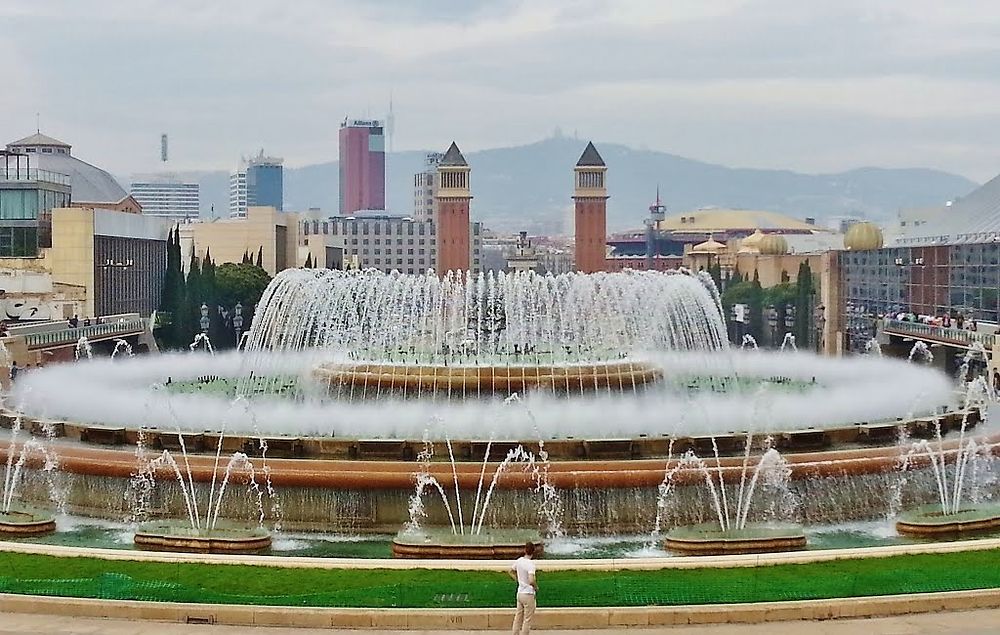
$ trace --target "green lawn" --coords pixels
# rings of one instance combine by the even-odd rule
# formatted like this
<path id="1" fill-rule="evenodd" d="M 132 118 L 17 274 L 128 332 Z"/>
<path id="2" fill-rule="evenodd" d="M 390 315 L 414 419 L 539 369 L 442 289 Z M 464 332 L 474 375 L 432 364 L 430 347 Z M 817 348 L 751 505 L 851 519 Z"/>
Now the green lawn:
<path id="1" fill-rule="evenodd" d="M 512 605 L 513 585 L 504 573 L 425 570 L 286 569 L 254 566 L 152 563 L 0 553 L 0 592 L 114 599 L 245 604 L 360 607 L 504 607 Z M 607 572 L 587 571 L 539 572 L 539 606 L 641 606 L 794 600 L 992 588 L 1000 588 L 1000 550 L 911 556 L 751 568 Z"/>

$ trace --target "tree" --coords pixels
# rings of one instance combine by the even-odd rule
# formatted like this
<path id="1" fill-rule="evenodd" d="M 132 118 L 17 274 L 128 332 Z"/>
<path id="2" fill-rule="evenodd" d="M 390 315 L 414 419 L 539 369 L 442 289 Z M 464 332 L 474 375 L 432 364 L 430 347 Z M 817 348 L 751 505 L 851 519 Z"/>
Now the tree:
<path id="1" fill-rule="evenodd" d="M 176 348 L 183 345 L 183 338 L 185 334 L 186 287 L 181 262 L 179 227 L 175 226 L 170 232 L 167 243 L 167 265 L 164 278 L 159 309 L 170 322 L 160 329 L 157 334 L 165 348 Z"/>
<path id="2" fill-rule="evenodd" d="M 759 342 L 763 342 L 763 317 L 764 297 L 759 278 L 759 273 L 755 270 L 752 282 L 750 284 L 750 288 L 748 301 L 749 307 L 749 333 Z"/>
<path id="3" fill-rule="evenodd" d="M 263 259 L 263 248 L 262 244 L 259 248 L 257 255 L 256 262 L 256 266 L 260 268 L 264 268 L 262 263 Z"/>
<path id="4" fill-rule="evenodd" d="M 196 255 L 196 251 L 193 247 L 190 260 L 186 283 L 186 291 L 185 310 L 181 311 L 184 315 L 187 322 L 184 326 L 184 332 L 182 342 L 189 342 L 193 341 L 195 334 L 200 332 L 200 321 L 201 315 L 200 308 L 202 303 L 201 264 Z"/>
<path id="5" fill-rule="evenodd" d="M 815 289 L 811 269 L 807 261 L 803 261 L 800 265 L 796 279 L 795 308 L 796 313 L 795 330 L 796 339 L 804 346 L 809 346 L 813 329 L 814 320 L 813 315 Z"/>
<path id="6" fill-rule="evenodd" d="M 249 309 L 258 303 L 271 278 L 263 269 L 252 264 L 225 263 L 216 269 L 215 276 L 219 300 L 224 306 L 234 307 L 236 303 L 241 303 L 245 309 Z"/>
<path id="7" fill-rule="evenodd" d="M 311 253 L 309 253 L 305 262 L 304 267 L 305 268 L 313 268 L 313 264 L 312 257 Z"/>

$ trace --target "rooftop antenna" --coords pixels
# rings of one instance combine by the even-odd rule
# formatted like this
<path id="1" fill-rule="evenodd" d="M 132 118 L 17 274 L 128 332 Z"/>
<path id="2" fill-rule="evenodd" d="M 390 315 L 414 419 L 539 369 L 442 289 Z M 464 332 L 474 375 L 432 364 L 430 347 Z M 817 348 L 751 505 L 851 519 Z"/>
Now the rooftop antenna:
<path id="1" fill-rule="evenodd" d="M 36 111 L 36 133 L 40 135 L 40 113 Z"/>
<path id="2" fill-rule="evenodd" d="M 161 136 L 160 160 L 164 164 L 166 164 L 168 160 L 168 136 L 165 132 Z"/>

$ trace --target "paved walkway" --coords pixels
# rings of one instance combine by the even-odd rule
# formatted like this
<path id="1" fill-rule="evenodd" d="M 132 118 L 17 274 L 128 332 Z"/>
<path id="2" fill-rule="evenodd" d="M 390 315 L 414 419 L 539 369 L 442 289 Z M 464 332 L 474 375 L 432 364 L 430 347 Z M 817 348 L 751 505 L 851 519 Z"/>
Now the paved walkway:
<path id="1" fill-rule="evenodd" d="M 807 622 L 790 622 L 743 625 L 699 626 L 649 629 L 627 629 L 645 635 L 669 634 L 710 635 L 798 635 L 807 631 L 811 635 L 914 635 L 947 633 L 951 635 L 995 635 L 1000 632 L 1000 609 L 960 612 L 937 613 L 863 620 L 840 620 Z M 76 618 L 36 615 L 0 613 L 0 635 L 43 634 L 48 635 L 312 635 L 350 632 L 383 635 L 403 633 L 399 631 L 352 631 L 189 625 Z M 554 635 L 593 635 L 607 633 L 611 631 L 574 630 L 570 631 L 536 631 Z M 441 631 L 451 635 L 471 635 L 470 631 Z M 435 631 L 410 631 L 410 633 L 431 633 Z"/>

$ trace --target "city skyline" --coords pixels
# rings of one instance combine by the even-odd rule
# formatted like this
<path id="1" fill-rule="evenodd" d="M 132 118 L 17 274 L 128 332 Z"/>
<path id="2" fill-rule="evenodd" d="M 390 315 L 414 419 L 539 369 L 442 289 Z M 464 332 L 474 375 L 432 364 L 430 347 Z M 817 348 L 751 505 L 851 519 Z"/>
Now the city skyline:
<path id="1" fill-rule="evenodd" d="M 42 132 L 74 140 L 84 158 L 120 174 L 155 170 L 161 132 L 171 134 L 173 169 L 226 169 L 245 148 L 274 147 L 292 167 L 336 160 L 337 123 L 345 116 L 384 118 L 391 97 L 396 117 L 395 150 L 437 149 L 456 138 L 468 152 L 535 141 L 560 126 L 566 134 L 658 150 L 730 166 L 791 169 L 811 173 L 832 172 L 865 165 L 938 168 L 983 182 L 1000 168 L 992 148 L 1000 142 L 1000 116 L 992 111 L 1000 86 L 992 70 L 1000 53 L 1000 8 L 971 2 L 842 2 L 833 7 L 803 6 L 790 0 L 657 3 L 637 2 L 451 3 L 303 3 L 275 8 L 264 2 L 168 5 L 150 2 L 32 3 L 13 0 L 0 7 L 0 34 L 11 44 L 6 89 L 0 99 L 11 140 L 33 132 L 39 112 Z"/>

